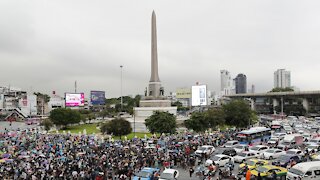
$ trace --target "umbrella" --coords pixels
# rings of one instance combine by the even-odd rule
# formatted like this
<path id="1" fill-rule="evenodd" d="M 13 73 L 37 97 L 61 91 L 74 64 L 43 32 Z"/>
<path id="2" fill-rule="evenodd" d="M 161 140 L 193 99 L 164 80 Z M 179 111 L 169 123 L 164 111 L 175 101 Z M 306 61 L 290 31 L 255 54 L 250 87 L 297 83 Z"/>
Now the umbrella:
<path id="1" fill-rule="evenodd" d="M 6 154 L 8 153 L 4 154 L 3 153 L 2 158 L 7 158 L 11 157 L 11 154 Z"/>

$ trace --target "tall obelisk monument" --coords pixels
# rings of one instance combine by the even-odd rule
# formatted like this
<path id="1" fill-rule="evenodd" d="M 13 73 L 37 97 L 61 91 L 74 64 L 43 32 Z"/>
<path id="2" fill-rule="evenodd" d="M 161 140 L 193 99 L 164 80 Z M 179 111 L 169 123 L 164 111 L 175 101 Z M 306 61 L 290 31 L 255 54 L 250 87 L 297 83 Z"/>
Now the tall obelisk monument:
<path id="1" fill-rule="evenodd" d="M 156 20 L 156 16 L 154 11 L 152 12 L 151 39 L 151 75 L 149 83 L 149 90 L 146 89 L 145 93 L 145 97 L 140 100 L 139 107 L 134 107 L 134 116 L 133 125 L 135 132 L 147 132 L 145 125 L 145 120 L 149 117 L 156 111 L 163 111 L 168 112 L 174 115 L 178 114 L 177 113 L 177 107 L 171 107 L 171 101 L 167 99 L 164 95 L 164 90 L 161 86 L 161 84 L 158 73 L 158 67 L 157 44 L 157 37 Z M 136 129 L 135 125 L 136 122 L 142 124 Z"/>
<path id="2" fill-rule="evenodd" d="M 158 73 L 158 64 L 157 45 L 157 37 L 156 20 L 156 16 L 154 10 L 152 13 L 152 24 L 151 31 L 152 29 L 151 38 L 151 75 L 149 83 L 149 91 L 148 95 L 154 98 L 158 98 L 156 97 L 162 96 L 160 89 L 161 89 L 161 84 Z"/>

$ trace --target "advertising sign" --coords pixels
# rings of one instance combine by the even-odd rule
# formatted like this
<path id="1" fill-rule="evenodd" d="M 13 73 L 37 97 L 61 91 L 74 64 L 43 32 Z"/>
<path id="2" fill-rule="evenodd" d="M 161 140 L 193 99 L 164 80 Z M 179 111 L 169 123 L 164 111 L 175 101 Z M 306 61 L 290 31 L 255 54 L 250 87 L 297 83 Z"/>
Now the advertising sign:
<path id="1" fill-rule="evenodd" d="M 91 104 L 94 105 L 105 105 L 105 91 L 92 91 L 90 92 L 90 96 Z"/>
<path id="2" fill-rule="evenodd" d="M 197 86 L 192 86 L 192 106 L 200 106 L 207 105 L 207 98 L 206 85 L 199 85 Z"/>
<path id="3" fill-rule="evenodd" d="M 65 103 L 66 107 L 75 107 L 84 106 L 84 93 L 65 93 Z"/>
<path id="4" fill-rule="evenodd" d="M 179 99 L 187 99 L 191 98 L 192 94 L 191 93 L 191 89 L 189 88 L 180 88 L 176 90 L 176 98 Z"/>

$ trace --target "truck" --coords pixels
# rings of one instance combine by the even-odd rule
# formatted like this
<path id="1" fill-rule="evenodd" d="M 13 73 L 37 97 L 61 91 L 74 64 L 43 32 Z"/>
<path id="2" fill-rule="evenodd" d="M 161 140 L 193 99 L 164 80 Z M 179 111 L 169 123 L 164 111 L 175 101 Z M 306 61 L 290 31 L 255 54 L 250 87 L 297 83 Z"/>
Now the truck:
<path id="1" fill-rule="evenodd" d="M 278 146 L 279 149 L 281 149 L 285 150 L 285 147 L 290 148 L 294 148 L 303 144 L 303 140 L 304 140 L 303 136 L 300 134 L 288 134 L 287 136 L 286 134 L 284 138 Z"/>

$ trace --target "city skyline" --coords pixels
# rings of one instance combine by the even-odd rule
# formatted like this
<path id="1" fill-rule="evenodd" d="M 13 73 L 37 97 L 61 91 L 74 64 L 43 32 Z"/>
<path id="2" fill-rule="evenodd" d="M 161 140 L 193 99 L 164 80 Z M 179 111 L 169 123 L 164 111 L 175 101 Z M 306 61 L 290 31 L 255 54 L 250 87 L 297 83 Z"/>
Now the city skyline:
<path id="1" fill-rule="evenodd" d="M 150 44 L 151 40 L 150 23 L 150 16 L 154 9 L 157 14 L 157 25 L 159 72 L 166 95 L 181 87 L 190 87 L 198 82 L 208 85 L 208 89 L 218 93 L 220 89 L 220 70 L 225 69 L 232 73 L 233 78 L 237 73 L 244 73 L 248 78 L 247 85 L 255 84 L 255 92 L 265 92 L 271 90 L 274 84 L 274 71 L 284 68 L 291 70 L 291 83 L 303 90 L 320 90 L 320 85 L 315 84 L 316 78 L 320 73 L 317 69 L 320 65 L 320 54 L 317 50 L 320 44 L 320 37 L 318 33 L 320 29 L 318 6 L 320 2 L 314 1 L 303 2 L 281 1 L 248 1 L 234 2 L 206 1 L 195 3 L 191 1 L 176 2 L 166 1 L 139 1 L 139 3 L 129 1 L 117 2 L 98 2 L 80 1 L 76 3 L 61 1 L 48 2 L 32 1 L 24 2 L 11 0 L 0 2 L 0 57 L 1 61 L 0 86 L 11 86 L 50 94 L 55 90 L 59 95 L 74 91 L 74 82 L 77 81 L 77 91 L 89 94 L 90 90 L 99 90 L 106 91 L 106 97 L 120 97 L 120 65 L 123 65 L 123 95 L 144 94 L 145 87 L 147 87 L 150 73 Z"/>

